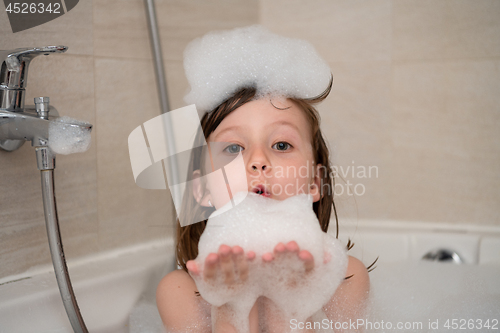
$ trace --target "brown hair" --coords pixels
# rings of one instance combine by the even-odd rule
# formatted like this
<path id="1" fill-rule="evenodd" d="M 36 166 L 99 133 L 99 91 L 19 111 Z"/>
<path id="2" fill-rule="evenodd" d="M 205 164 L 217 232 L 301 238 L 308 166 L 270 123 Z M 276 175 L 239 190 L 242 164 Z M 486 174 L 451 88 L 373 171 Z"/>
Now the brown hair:
<path id="1" fill-rule="evenodd" d="M 310 124 L 312 131 L 312 146 L 315 164 L 322 164 L 321 171 L 321 199 L 313 204 L 313 209 L 317 216 L 321 227 L 324 232 L 328 230 L 332 209 L 336 220 L 336 234 L 338 238 L 338 219 L 334 201 L 334 181 L 331 170 L 329 156 L 329 151 L 320 129 L 320 117 L 313 105 L 322 101 L 327 97 L 331 89 L 333 81 L 332 79 L 326 90 L 319 96 L 309 99 L 288 98 L 303 110 Z M 187 273 L 186 262 L 195 259 L 198 254 L 198 242 L 204 230 L 209 216 L 215 209 L 211 207 L 205 207 L 198 205 L 191 188 L 186 188 L 182 204 L 180 219 L 184 221 L 202 221 L 182 227 L 177 219 L 177 233 L 176 244 L 177 262 Z M 246 87 L 240 89 L 231 97 L 222 103 L 210 112 L 204 114 L 201 120 L 201 130 L 195 138 L 195 147 L 199 147 L 210 135 L 229 114 L 241 106 L 253 100 L 256 94 L 256 89 L 252 87 Z M 192 150 L 188 171 L 188 180 L 192 175 L 194 171 L 199 170 L 203 172 L 204 164 L 202 158 L 204 148 Z M 326 186 L 328 190 L 324 192 L 322 188 Z"/>

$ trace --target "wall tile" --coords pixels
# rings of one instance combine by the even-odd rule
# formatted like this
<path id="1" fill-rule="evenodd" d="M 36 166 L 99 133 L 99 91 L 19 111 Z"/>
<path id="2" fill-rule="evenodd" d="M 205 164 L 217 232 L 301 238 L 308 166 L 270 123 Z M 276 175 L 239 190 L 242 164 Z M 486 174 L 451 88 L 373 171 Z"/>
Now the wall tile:
<path id="1" fill-rule="evenodd" d="M 51 45 L 64 45 L 69 47 L 67 54 L 88 55 L 93 55 L 92 18 L 92 1 L 80 1 L 77 6 L 65 14 L 51 21 L 36 27 L 15 33 L 13 33 L 8 20 L 7 14 L 3 9 L 0 13 L 0 49 L 5 50 L 26 47 L 37 47 Z"/>
<path id="2" fill-rule="evenodd" d="M 493 201 L 500 199 L 499 182 L 496 172 L 499 164 L 499 141 L 500 123 L 498 115 L 498 94 L 492 93 L 499 88 L 498 61 L 484 61 L 476 62 L 465 61 L 450 63 L 411 63 L 394 66 L 394 81 L 393 85 L 394 107 L 392 135 L 394 147 L 392 189 L 392 218 L 465 223 L 496 224 L 499 218 L 499 213 Z"/>
<path id="3" fill-rule="evenodd" d="M 391 207 L 391 218 L 396 219 L 400 217 L 404 219 L 422 220 L 447 221 L 457 212 L 464 223 L 466 210 L 463 204 L 455 203 L 451 198 L 454 194 L 446 186 L 453 183 L 453 178 L 457 176 L 458 163 L 450 170 L 451 163 L 460 161 L 460 156 L 454 156 L 448 153 L 446 126 L 448 118 L 446 111 L 446 100 L 448 91 L 446 63 L 410 63 L 394 66 L 393 81 L 393 119 L 392 134 L 394 149 L 390 199 L 393 203 Z M 456 179 L 463 187 L 468 178 L 461 177 Z M 450 172 L 454 173 L 451 177 Z"/>
<path id="4" fill-rule="evenodd" d="M 189 85 L 185 76 L 184 69 L 182 61 L 169 61 L 165 63 L 165 68 L 167 84 L 168 95 L 170 107 L 172 110 L 187 106 L 183 99 L 189 89 Z"/>
<path id="5" fill-rule="evenodd" d="M 437 149 L 435 142 L 437 137 L 441 138 L 445 135 L 440 129 L 447 116 L 446 105 L 446 100 L 449 89 L 446 63 L 437 62 L 395 64 L 393 75 L 393 117 L 394 125 L 392 134 L 394 147 L 407 147 L 411 146 L 426 147 L 426 149 Z M 402 122 L 406 126 L 399 126 Z"/>
<path id="6" fill-rule="evenodd" d="M 120 58 L 127 58 L 150 59 L 151 54 L 146 17 L 144 6 L 144 1 L 138 0 L 127 1 L 113 0 L 93 0 L 94 32 L 94 44 L 96 56 L 102 56 Z"/>
<path id="7" fill-rule="evenodd" d="M 500 59 L 495 60 L 473 61 L 457 61 L 448 63 L 449 90 L 447 101 L 447 111 L 450 115 L 449 121 L 442 125 L 448 127 L 451 139 L 446 142 L 449 149 L 454 155 L 461 157 L 461 163 L 465 164 L 463 176 L 469 180 L 471 188 L 464 188 L 467 192 L 467 198 L 472 206 L 469 214 L 471 215 L 470 222 L 485 224 L 498 224 L 500 220 L 500 212 L 497 204 L 500 199 L 500 179 L 498 175 L 500 168 L 500 100 Z M 462 202 L 461 197 L 456 200 Z"/>
<path id="8" fill-rule="evenodd" d="M 6 152 L 0 149 L 0 165 L 3 171 L 0 180 L 0 186 L 3 195 L 0 204 L 0 250 L 0 273 L 1 277 L 21 272 L 34 265 L 39 264 L 50 263 L 50 257 L 45 226 L 40 184 L 40 174 L 36 166 L 35 152 L 28 142 L 18 150 L 14 152 Z"/>
<path id="9" fill-rule="evenodd" d="M 423 59 L 442 59 L 446 57 L 447 46 L 449 41 L 449 15 L 447 3 L 441 0 L 405 0 L 401 1 L 393 1 L 393 54 L 394 60 Z"/>
<path id="10" fill-rule="evenodd" d="M 324 103 L 318 106 L 322 119 L 322 127 L 330 145 L 332 163 L 338 167 L 339 175 L 336 194 L 344 193 L 337 197 L 337 204 L 341 217 L 352 218 L 374 216 L 385 217 L 388 209 L 388 204 L 385 198 L 390 170 L 391 143 L 389 132 L 382 130 L 391 126 L 391 67 L 390 62 L 330 62 L 335 81 L 330 95 Z M 351 185 L 351 193 L 355 191 L 362 196 L 353 197 L 347 194 L 347 180 Z"/>
<path id="11" fill-rule="evenodd" d="M 188 43 L 194 39 L 202 36 L 208 32 L 214 30 L 224 30 L 258 23 L 258 8 L 259 4 L 257 0 L 212 0 L 208 1 L 200 0 L 191 1 L 173 0 L 161 0 L 156 2 L 157 15 L 162 45 L 163 56 L 165 60 L 174 60 L 178 61 L 183 59 L 183 52 Z"/>
<path id="12" fill-rule="evenodd" d="M 329 0 L 313 1 L 296 0 L 292 1 L 282 0 L 260 1 L 260 22 L 274 32 L 280 34 L 291 37 L 304 39 L 313 44 L 321 56 L 328 61 L 369 61 L 382 60 L 387 61 L 391 59 L 392 32 L 392 5 L 391 1 L 382 0 L 370 1 Z"/>
<path id="13" fill-rule="evenodd" d="M 141 189 L 134 182 L 128 151 L 128 136 L 132 130 L 146 121 L 160 114 L 155 85 L 152 62 L 148 60 L 101 59 L 97 57 L 95 66 L 96 76 L 96 105 L 97 119 L 96 123 L 98 179 L 98 207 L 100 227 L 99 231 L 100 243 L 102 249 L 125 245 L 172 235 L 174 227 L 173 218 L 175 212 L 170 195 L 167 191 Z M 133 66 L 136 70 L 132 71 L 128 70 Z"/>
<path id="14" fill-rule="evenodd" d="M 500 53 L 500 23 L 498 19 L 500 12 L 500 2 L 493 0 L 480 1 L 462 0 L 457 1 L 453 0 L 426 1 L 407 0 L 409 1 L 394 1 L 394 44 L 393 55 L 395 60 L 426 59 L 450 59 L 481 57 L 498 57 Z"/>
<path id="15" fill-rule="evenodd" d="M 500 57 L 500 2 L 495 0 L 485 0 L 481 1 L 465 0 L 447 0 L 447 4 L 449 15 L 448 30 L 449 28 L 449 38 L 447 55 L 450 59 L 480 57 Z"/>

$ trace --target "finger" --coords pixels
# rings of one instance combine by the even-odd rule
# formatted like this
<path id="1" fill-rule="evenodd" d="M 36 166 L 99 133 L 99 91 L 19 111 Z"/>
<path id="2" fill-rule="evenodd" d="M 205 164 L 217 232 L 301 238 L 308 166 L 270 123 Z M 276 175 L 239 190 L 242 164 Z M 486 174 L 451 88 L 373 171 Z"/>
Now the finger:
<path id="1" fill-rule="evenodd" d="M 314 267 L 314 259 L 310 252 L 306 250 L 303 250 L 299 252 L 299 257 L 304 263 L 305 268 L 306 272 L 307 272 L 311 271 Z"/>
<path id="2" fill-rule="evenodd" d="M 299 248 L 298 244 L 294 241 L 291 241 L 286 244 L 286 247 L 289 252 L 299 252 Z"/>
<path id="3" fill-rule="evenodd" d="M 253 261 L 255 258 L 256 257 L 255 252 L 251 251 L 250 250 L 247 254 L 247 258 L 249 261 Z"/>
<path id="4" fill-rule="evenodd" d="M 238 246 L 233 246 L 232 250 L 233 254 L 237 255 L 245 253 L 244 252 L 244 251 L 242 247 Z"/>
<path id="5" fill-rule="evenodd" d="M 204 278 L 207 279 L 213 279 L 215 276 L 218 260 L 219 262 L 219 257 L 218 255 L 214 253 L 210 253 L 207 257 L 205 261 L 204 272 Z"/>
<path id="6" fill-rule="evenodd" d="M 225 283 L 228 284 L 232 284 L 234 281 L 234 264 L 232 254 L 232 250 L 229 246 L 225 245 L 221 245 L 219 248 L 220 264 L 221 271 L 222 271 L 225 277 Z"/>
<path id="7" fill-rule="evenodd" d="M 233 249 L 233 255 L 235 256 L 235 260 L 239 274 L 239 277 L 241 281 L 246 281 L 248 276 L 248 264 L 246 259 L 245 258 L 243 249 L 239 246 L 234 246 Z"/>
<path id="8" fill-rule="evenodd" d="M 277 244 L 274 249 L 274 255 L 277 257 L 285 253 L 287 249 L 286 250 L 286 246 L 282 243 L 281 242 Z"/>
<path id="9" fill-rule="evenodd" d="M 273 254 L 271 253 L 266 253 L 262 255 L 262 260 L 265 262 L 271 262 L 274 258 Z"/>
<path id="10" fill-rule="evenodd" d="M 188 270 L 192 275 L 199 275 L 199 270 L 197 265 L 195 261 L 193 260 L 188 260 L 190 261 L 186 262 L 186 267 Z"/>

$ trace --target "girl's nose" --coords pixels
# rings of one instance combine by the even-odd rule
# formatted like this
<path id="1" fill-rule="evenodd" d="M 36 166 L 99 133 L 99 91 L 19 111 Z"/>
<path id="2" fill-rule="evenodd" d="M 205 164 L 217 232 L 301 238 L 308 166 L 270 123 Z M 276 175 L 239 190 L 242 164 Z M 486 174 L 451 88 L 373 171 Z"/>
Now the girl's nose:
<path id="1" fill-rule="evenodd" d="M 265 171 L 269 169 L 267 166 L 268 165 L 264 165 L 260 166 L 256 164 L 253 164 L 251 168 L 251 171 L 258 171 L 260 170 Z"/>
<path id="2" fill-rule="evenodd" d="M 248 164 L 248 171 L 250 174 L 254 174 L 256 175 L 261 173 L 262 172 L 270 172 L 271 168 L 271 164 L 267 158 L 267 157 L 264 152 L 257 149 L 252 152 L 252 153 L 250 157 L 250 160 Z"/>

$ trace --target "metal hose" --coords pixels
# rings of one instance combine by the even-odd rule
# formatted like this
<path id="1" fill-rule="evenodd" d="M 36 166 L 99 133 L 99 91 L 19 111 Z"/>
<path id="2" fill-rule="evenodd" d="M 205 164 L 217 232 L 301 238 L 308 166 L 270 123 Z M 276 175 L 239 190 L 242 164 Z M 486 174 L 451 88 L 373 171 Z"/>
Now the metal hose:
<path id="1" fill-rule="evenodd" d="M 65 259 L 58 221 L 56 202 L 55 196 L 54 177 L 55 158 L 50 152 L 47 147 L 36 147 L 38 168 L 41 172 L 41 176 L 42 194 L 48 240 L 54 269 L 62 300 L 69 319 L 75 333 L 88 333 L 88 332 L 80 312 L 72 286 Z"/>

